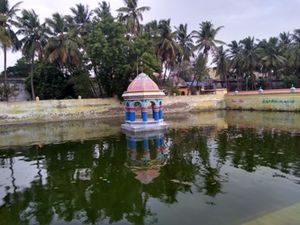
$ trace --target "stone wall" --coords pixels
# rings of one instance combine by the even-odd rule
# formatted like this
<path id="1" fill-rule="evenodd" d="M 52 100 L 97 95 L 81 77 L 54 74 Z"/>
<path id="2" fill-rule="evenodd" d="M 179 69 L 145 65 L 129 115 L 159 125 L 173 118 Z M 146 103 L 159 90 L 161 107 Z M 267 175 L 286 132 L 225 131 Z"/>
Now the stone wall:
<path id="1" fill-rule="evenodd" d="M 217 94 L 211 95 L 201 95 L 179 96 L 173 96 L 175 97 L 169 96 L 165 98 L 164 99 L 164 107 L 165 113 L 189 112 L 206 111 L 225 109 L 224 96 L 224 94 L 216 95 Z"/>
<path id="2" fill-rule="evenodd" d="M 119 117 L 123 117 L 123 104 L 117 99 L 87 99 L 65 100 L 26 101 L 24 102 L 0 102 L 0 125 L 23 123 L 46 122 L 56 121 L 79 120 L 104 118 Z M 167 114 L 188 112 L 209 111 L 224 109 L 254 110 L 269 111 L 300 111 L 300 93 L 263 94 L 243 95 L 226 95 L 222 92 L 217 94 L 188 96 L 168 96 L 164 98 L 164 110 Z"/>
<path id="3" fill-rule="evenodd" d="M 123 108 L 122 104 L 118 100 L 114 99 L 79 99 L 75 100 L 50 100 L 38 101 L 16 102 L 0 102 L 0 124 L 15 123 L 21 123 L 44 122 L 53 121 L 76 120 L 99 118 L 111 117 L 116 115 L 120 115 L 120 112 L 122 112 Z"/>
<path id="4" fill-rule="evenodd" d="M 44 122 L 58 121 L 91 119 L 115 117 L 123 116 L 123 104 L 117 99 L 110 98 L 112 99 L 91 99 L 57 100 L 28 101 L 22 102 L 0 102 L 0 125 L 7 124 L 25 123 Z M 166 97 L 164 100 L 165 110 L 166 113 L 171 113 L 197 111 L 205 111 L 221 109 L 225 108 L 224 99 L 224 95 L 220 94 L 215 95 L 187 96 Z"/>
<path id="5" fill-rule="evenodd" d="M 300 93 L 274 93 L 272 94 L 259 94 L 243 95 L 237 94 L 239 95 L 227 95 L 225 98 L 226 109 L 230 109 L 251 110 L 270 111 L 300 111 Z"/>

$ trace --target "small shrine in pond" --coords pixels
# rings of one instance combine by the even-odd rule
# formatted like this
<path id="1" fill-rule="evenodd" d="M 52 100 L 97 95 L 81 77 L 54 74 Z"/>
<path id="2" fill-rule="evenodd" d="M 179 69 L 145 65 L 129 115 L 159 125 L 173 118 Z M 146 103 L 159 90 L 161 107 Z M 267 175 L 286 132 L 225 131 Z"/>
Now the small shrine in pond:
<path id="1" fill-rule="evenodd" d="M 163 103 L 162 99 L 165 95 L 164 92 L 159 89 L 157 85 L 147 74 L 141 73 L 132 81 L 128 87 L 127 91 L 123 93 L 122 97 L 124 98 L 125 110 L 125 124 L 122 125 L 122 129 L 134 132 L 147 131 L 167 129 L 168 125 L 163 120 Z"/>

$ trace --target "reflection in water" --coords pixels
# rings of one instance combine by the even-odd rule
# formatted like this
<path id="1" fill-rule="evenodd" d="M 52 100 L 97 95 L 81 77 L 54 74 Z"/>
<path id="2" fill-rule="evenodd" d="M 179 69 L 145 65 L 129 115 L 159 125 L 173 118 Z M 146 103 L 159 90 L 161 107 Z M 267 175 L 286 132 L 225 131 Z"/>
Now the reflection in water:
<path id="1" fill-rule="evenodd" d="M 127 141 L 128 159 L 126 165 L 136 176 L 134 177 L 139 181 L 144 184 L 150 184 L 154 179 L 160 175 L 160 170 L 166 163 L 168 158 L 169 152 L 168 145 L 164 143 L 164 133 L 167 131 L 156 131 L 148 132 L 144 134 L 131 134 L 125 131 Z M 142 144 L 140 150 L 137 146 L 138 143 Z"/>
<path id="2" fill-rule="evenodd" d="M 0 224 L 170 224 L 199 224 L 199 220 L 206 224 L 240 224 L 244 221 L 266 212 L 285 207 L 300 200 L 300 153 L 298 149 L 300 142 L 299 136 L 288 133 L 269 130 L 242 128 L 231 126 L 227 129 L 219 130 L 212 126 L 183 129 L 172 129 L 167 133 L 154 133 L 141 136 L 119 134 L 96 140 L 50 145 L 0 150 Z"/>

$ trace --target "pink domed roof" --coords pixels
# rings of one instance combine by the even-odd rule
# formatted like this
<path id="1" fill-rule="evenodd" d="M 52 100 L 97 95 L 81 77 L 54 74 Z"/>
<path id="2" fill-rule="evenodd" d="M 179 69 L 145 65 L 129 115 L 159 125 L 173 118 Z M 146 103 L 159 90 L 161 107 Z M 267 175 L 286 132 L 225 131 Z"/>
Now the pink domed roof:
<path id="1" fill-rule="evenodd" d="M 147 75 L 143 73 L 141 73 L 131 82 L 127 89 L 127 93 L 134 92 L 145 92 L 160 91 L 160 90 L 155 82 Z"/>

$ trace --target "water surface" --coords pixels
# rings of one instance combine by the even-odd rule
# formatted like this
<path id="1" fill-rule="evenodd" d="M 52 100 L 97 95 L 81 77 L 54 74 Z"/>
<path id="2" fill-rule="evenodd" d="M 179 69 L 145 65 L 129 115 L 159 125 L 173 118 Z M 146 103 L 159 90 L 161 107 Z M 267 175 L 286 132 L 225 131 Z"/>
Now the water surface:
<path id="1" fill-rule="evenodd" d="M 41 124 L 29 126 L 19 126 L 0 128 L 1 137 L 0 142 L 0 224 L 178 224 L 239 225 L 300 203 L 300 133 L 299 114 L 288 113 L 213 112 L 168 117 L 172 128 L 166 133 L 156 133 L 139 137 L 123 134 L 119 128 L 121 121 L 83 121 L 55 124 Z M 295 215 L 290 215 L 290 219 L 295 219 Z M 19 138 L 14 143 L 14 137 Z"/>

